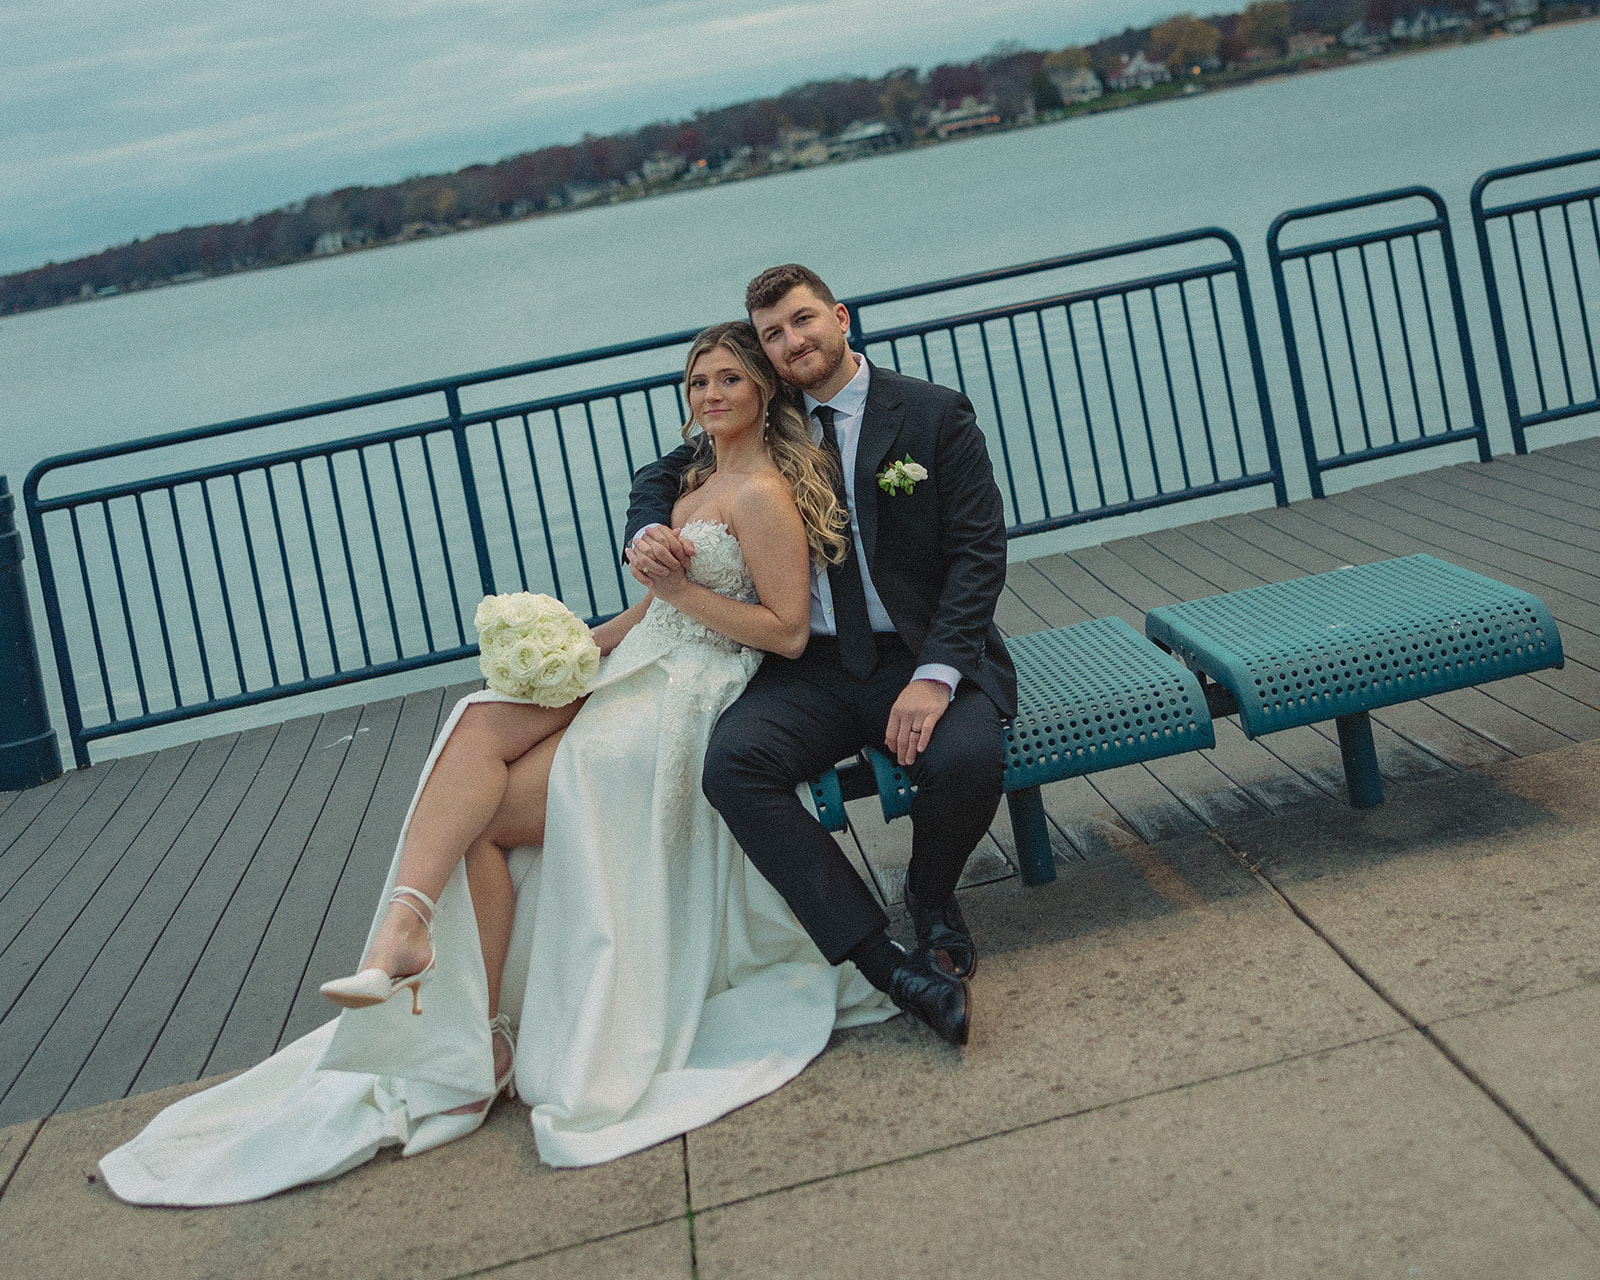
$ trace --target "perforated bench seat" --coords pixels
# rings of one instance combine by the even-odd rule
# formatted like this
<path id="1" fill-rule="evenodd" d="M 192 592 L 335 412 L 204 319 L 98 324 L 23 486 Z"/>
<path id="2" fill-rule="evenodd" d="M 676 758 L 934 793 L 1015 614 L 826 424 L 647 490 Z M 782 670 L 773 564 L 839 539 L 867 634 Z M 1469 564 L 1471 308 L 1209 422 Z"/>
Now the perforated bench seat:
<path id="1" fill-rule="evenodd" d="M 1216 745 L 1212 723 L 1198 678 L 1118 618 L 1103 618 L 1076 625 L 1014 637 L 1006 641 L 1018 674 L 1019 708 L 1007 731 L 1005 785 L 1024 883 L 1036 886 L 1056 878 L 1040 788 L 1043 783 Z M 861 761 L 842 770 L 832 770 L 810 785 L 820 820 L 835 832 L 845 827 L 844 801 L 878 792 L 886 821 L 909 813 L 913 794 L 905 775 L 890 758 L 874 748 Z"/>
<path id="2" fill-rule="evenodd" d="M 1382 791 L 1368 712 L 1384 706 L 1563 664 L 1561 637 L 1550 612 L 1538 597 L 1428 555 L 1418 554 L 1152 609 L 1145 619 L 1146 635 L 1227 693 L 1208 687 L 1206 693 L 1213 714 L 1237 713 L 1249 737 L 1335 718 L 1351 804 L 1362 808 L 1381 803 Z"/>

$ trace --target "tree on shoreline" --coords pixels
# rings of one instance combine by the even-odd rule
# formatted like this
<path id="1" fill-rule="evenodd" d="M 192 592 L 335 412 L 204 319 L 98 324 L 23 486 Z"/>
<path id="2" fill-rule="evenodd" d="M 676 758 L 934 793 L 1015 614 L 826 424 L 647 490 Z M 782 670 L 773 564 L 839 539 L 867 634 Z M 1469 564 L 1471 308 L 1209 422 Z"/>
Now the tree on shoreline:
<path id="1" fill-rule="evenodd" d="M 1285 52 L 1290 34 L 1306 30 L 1334 34 L 1360 18 L 1386 27 L 1422 6 L 1465 9 L 1472 0 L 1252 0 L 1242 12 L 1198 16 L 1181 12 L 1150 28 L 1129 28 L 1087 46 L 1039 52 L 1005 41 L 970 63 L 946 62 L 925 72 L 903 65 L 877 78 L 851 77 L 798 84 L 775 95 L 603 136 L 586 134 L 576 144 L 554 144 L 446 174 L 415 175 L 384 186 L 343 188 L 239 220 L 160 233 L 77 259 L 0 277 L 0 313 L 12 313 L 122 291 L 304 260 L 314 256 L 513 219 L 601 200 L 639 196 L 686 183 L 737 177 L 807 162 L 792 144 L 796 138 L 832 139 L 853 124 L 883 121 L 900 146 L 931 136 L 930 113 L 976 99 L 1003 122 L 1066 110 L 1102 109 L 1120 98 L 1067 107 L 1057 84 L 1061 74 L 1091 68 L 1105 81 L 1137 52 L 1165 62 L 1175 76 L 1186 79 L 1196 68 L 1241 63 L 1251 48 Z"/>

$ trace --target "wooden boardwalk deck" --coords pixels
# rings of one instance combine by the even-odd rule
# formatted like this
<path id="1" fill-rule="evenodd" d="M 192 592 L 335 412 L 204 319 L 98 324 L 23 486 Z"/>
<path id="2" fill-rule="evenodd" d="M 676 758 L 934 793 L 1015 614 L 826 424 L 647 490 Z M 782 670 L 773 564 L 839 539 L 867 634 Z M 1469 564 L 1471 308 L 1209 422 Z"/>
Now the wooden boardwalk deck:
<path id="1" fill-rule="evenodd" d="M 0 793 L 0 1126 L 247 1066 L 329 1017 L 316 984 L 355 965 L 405 806 L 434 733 L 463 685 L 311 717 L 97 765 L 23 793 Z M 1541 595 L 1562 627 L 1567 667 L 1393 708 L 1374 716 L 1381 767 L 1391 786 L 1600 736 L 1600 439 L 1512 458 L 1442 469 L 1313 501 L 1155 533 L 1013 565 L 998 616 L 1011 635 L 1115 613 L 1138 627 L 1155 605 L 1424 550 Z M 1064 876 L 1072 863 L 1342 795 L 1342 772 L 1331 724 L 1248 741 L 1234 721 L 1218 722 L 1216 750 L 1055 784 L 1044 791 Z M 866 800 L 849 844 L 887 902 L 909 849 L 907 823 L 884 827 Z M 1004 811 L 969 867 L 969 881 L 1012 875 Z"/>

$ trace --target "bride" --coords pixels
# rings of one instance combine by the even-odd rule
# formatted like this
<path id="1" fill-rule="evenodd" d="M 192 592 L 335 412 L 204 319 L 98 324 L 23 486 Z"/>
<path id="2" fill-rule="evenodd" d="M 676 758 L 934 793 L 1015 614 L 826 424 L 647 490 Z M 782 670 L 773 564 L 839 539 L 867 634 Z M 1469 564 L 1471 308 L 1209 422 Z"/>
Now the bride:
<path id="1" fill-rule="evenodd" d="M 829 966 L 775 891 L 749 865 L 698 787 L 705 745 L 719 715 L 742 691 L 766 650 L 796 656 L 808 641 L 810 570 L 842 554 L 844 520 L 821 453 L 746 322 L 731 322 L 700 333 L 686 359 L 687 438 L 699 440 L 704 461 L 688 475 L 671 520 L 696 550 L 688 570 L 658 580 L 647 599 L 594 630 L 605 659 L 584 705 L 548 710 L 487 690 L 460 702 L 435 743 L 404 826 L 359 973 L 321 988 L 345 1012 L 244 1074 L 174 1104 L 99 1164 L 111 1191 L 129 1202 L 190 1205 L 237 1202 L 339 1174 L 395 1143 L 409 1156 L 474 1131 L 502 1090 L 526 1101 L 540 1157 L 558 1167 L 604 1162 L 690 1130 L 783 1085 L 821 1051 L 835 1027 L 880 1020 L 897 1011 L 849 965 Z"/>

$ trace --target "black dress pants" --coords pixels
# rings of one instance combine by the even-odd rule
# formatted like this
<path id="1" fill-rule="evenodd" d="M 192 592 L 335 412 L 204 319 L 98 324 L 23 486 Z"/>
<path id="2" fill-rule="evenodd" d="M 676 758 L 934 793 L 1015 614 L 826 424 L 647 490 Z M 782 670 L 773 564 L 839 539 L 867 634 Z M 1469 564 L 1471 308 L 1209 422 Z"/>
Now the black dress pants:
<path id="1" fill-rule="evenodd" d="M 887 925 L 887 917 L 836 842 L 800 800 L 795 787 L 868 745 L 882 746 L 890 712 L 917 664 L 897 636 L 878 634 L 882 662 L 865 680 L 844 672 L 834 638 L 813 636 L 804 655 L 794 661 L 768 655 L 743 695 L 723 713 L 710 739 L 702 788 L 752 862 L 783 897 L 830 963 L 839 963 L 854 945 Z M 911 887 L 921 901 L 941 902 L 953 891 L 967 859 L 994 817 L 1002 791 L 1004 728 L 999 710 L 975 682 L 964 679 L 928 745 L 908 771 L 918 791 L 912 806 Z"/>

